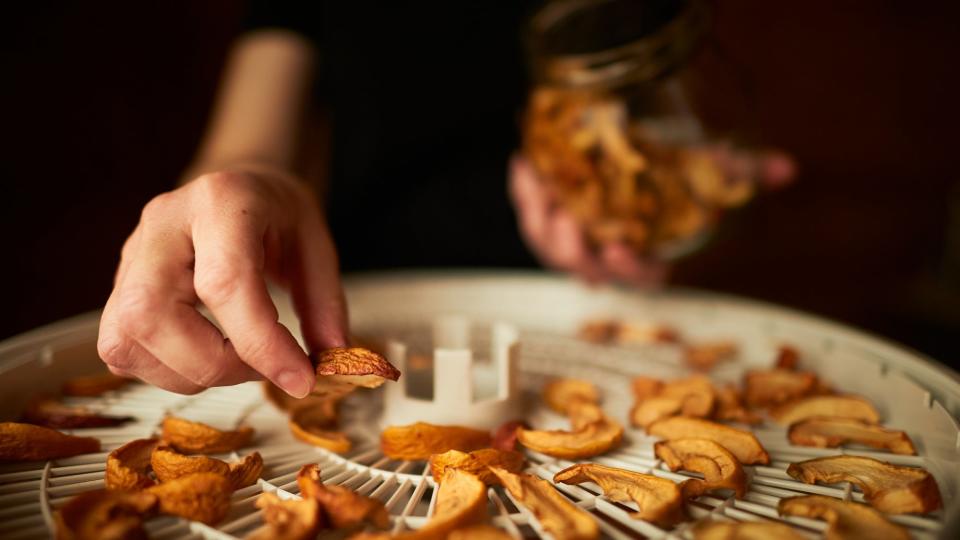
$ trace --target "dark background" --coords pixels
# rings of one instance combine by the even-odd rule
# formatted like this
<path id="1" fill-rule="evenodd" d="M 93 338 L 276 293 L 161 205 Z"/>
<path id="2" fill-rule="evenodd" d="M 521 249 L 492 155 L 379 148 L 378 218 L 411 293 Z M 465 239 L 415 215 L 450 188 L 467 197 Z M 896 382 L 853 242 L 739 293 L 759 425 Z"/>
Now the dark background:
<path id="1" fill-rule="evenodd" d="M 957 368 L 960 363 L 960 138 L 957 134 L 960 87 L 957 3 L 846 1 L 777 2 L 745 0 L 722 3 L 715 19 L 715 39 L 752 80 L 756 129 L 761 141 L 790 151 L 800 163 L 800 179 L 787 190 L 766 196 L 731 218 L 709 248 L 679 263 L 674 283 L 752 296 L 825 315 L 898 340 Z M 100 2 L 57 7 L 23 7 L 6 22 L 3 40 L 3 149 L 0 212 L 5 240 L 0 338 L 101 306 L 108 294 L 120 247 L 150 197 L 171 188 L 199 140 L 224 56 L 242 18 L 242 7 L 234 2 L 173 0 L 159 4 Z"/>

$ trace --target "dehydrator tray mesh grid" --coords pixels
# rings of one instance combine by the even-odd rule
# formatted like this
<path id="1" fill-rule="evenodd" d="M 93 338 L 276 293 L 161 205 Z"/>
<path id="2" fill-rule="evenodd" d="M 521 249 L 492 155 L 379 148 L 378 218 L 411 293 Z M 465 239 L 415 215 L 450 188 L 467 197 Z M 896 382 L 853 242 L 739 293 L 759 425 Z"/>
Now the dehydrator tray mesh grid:
<path id="1" fill-rule="evenodd" d="M 42 538 L 50 535 L 53 511 L 76 493 L 102 487 L 106 453 L 130 440 L 154 435 L 164 415 L 173 414 L 225 428 L 247 423 L 258 431 L 253 445 L 225 458 L 257 451 L 264 457 L 264 471 L 258 483 L 234 492 L 229 516 L 215 527 L 171 517 L 155 518 L 146 525 L 152 538 L 241 538 L 263 523 L 253 501 L 264 491 L 276 492 L 281 498 L 297 497 L 296 472 L 304 463 L 319 463 L 325 483 L 342 485 L 383 501 L 392 515 L 394 531 L 421 527 L 432 513 L 437 492 L 424 462 L 393 461 L 379 453 L 376 393 L 351 396 L 343 420 L 356 447 L 343 457 L 299 442 L 290 435 L 284 415 L 264 400 L 258 384 L 249 383 L 235 387 L 211 389 L 195 396 L 181 396 L 144 385 L 133 385 L 97 398 L 68 398 L 67 403 L 83 405 L 104 413 L 134 416 L 138 420 L 118 428 L 74 430 L 77 434 L 96 436 L 103 442 L 103 452 L 44 463 L 0 464 L 0 538 Z M 955 499 L 959 477 L 956 421 L 931 395 L 897 370 L 858 360 L 847 360 L 855 365 L 837 368 L 829 355 L 838 345 L 836 338 L 792 336 L 815 365 L 809 366 L 842 390 L 865 394 L 877 403 L 888 425 L 907 430 L 917 444 L 920 456 L 905 456 L 859 449 L 820 449 L 791 446 L 782 429 L 768 425 L 753 430 L 771 455 L 770 466 L 747 466 L 751 486 L 744 500 L 718 494 L 699 497 L 685 506 L 690 519 L 669 531 L 630 517 L 633 505 L 607 501 L 596 485 L 556 485 L 559 490 L 596 517 L 606 538 L 690 538 L 693 525 L 704 519 L 773 520 L 788 523 L 802 533 L 815 538 L 825 529 L 824 521 L 777 516 L 776 507 L 780 498 L 805 494 L 820 494 L 861 502 L 864 496 L 848 483 L 826 486 L 802 484 L 785 473 L 789 463 L 820 456 L 843 454 L 864 455 L 902 465 L 925 467 L 935 475 L 948 508 Z M 660 346 L 629 348 L 597 346 L 571 338 L 568 327 L 559 332 L 540 329 L 522 331 L 520 350 L 521 386 L 530 399 L 526 419 L 539 428 L 562 427 L 565 419 L 537 404 L 536 392 L 546 379 L 559 374 L 593 380 L 602 390 L 605 410 L 627 426 L 626 415 L 630 405 L 628 379 L 637 373 L 669 378 L 686 373 L 675 350 Z M 442 306 L 420 306 L 415 317 L 397 318 L 384 309 L 371 316 L 362 302 L 351 301 L 357 328 L 375 333 L 390 334 L 426 348 L 428 318 L 450 313 Z M 670 472 L 653 454 L 653 438 L 628 427 L 623 446 L 591 461 L 681 481 L 694 475 Z M 515 537 L 547 536 L 533 517 L 500 487 L 488 491 L 491 521 Z M 889 518 L 908 528 L 915 538 L 936 538 L 943 527 L 943 510 L 924 516 L 902 515 Z M 69 339 L 48 340 L 32 351 L 36 361 L 95 336 L 95 323 L 84 331 L 73 329 Z M 528 451 L 529 471 L 546 479 L 572 463 Z M 750 337 L 747 355 L 761 358 L 780 335 L 765 341 Z M 739 380 L 744 364 L 721 365 L 711 376 L 726 380 Z M 741 332 L 719 330 L 724 337 L 741 338 Z M 30 355 L 30 347 L 19 347 L 18 355 Z M 481 347 L 484 333 L 480 331 L 474 341 Z"/>

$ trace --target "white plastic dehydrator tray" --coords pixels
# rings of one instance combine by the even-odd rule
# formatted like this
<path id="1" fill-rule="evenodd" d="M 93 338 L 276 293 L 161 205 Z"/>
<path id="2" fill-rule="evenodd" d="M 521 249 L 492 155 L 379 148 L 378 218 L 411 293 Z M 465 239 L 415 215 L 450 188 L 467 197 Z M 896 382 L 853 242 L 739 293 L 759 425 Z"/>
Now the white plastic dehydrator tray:
<path id="1" fill-rule="evenodd" d="M 604 410 L 629 427 L 630 377 L 641 374 L 670 378 L 688 373 L 677 350 L 667 345 L 616 347 L 586 343 L 573 337 L 581 323 L 597 316 L 666 323 L 692 339 L 733 339 L 741 346 L 737 361 L 720 365 L 710 374 L 713 379 L 739 382 L 745 368 L 769 366 L 776 346 L 785 342 L 799 348 L 803 364 L 842 391 L 864 395 L 876 404 L 887 426 L 908 431 L 920 455 L 902 456 L 862 449 L 820 449 L 790 446 L 783 429 L 766 424 L 754 430 L 772 457 L 770 466 L 745 467 L 752 478 L 745 499 L 706 495 L 686 504 L 690 520 L 669 531 L 629 517 L 629 506 L 608 501 L 589 485 L 556 487 L 595 515 L 606 537 L 690 538 L 692 525 L 702 519 L 779 520 L 814 538 L 826 528 L 824 522 L 801 518 L 780 518 L 775 509 L 780 498 L 813 493 L 860 501 L 863 496 L 849 485 L 815 486 L 796 482 L 784 472 L 789 463 L 813 457 L 843 453 L 869 456 L 899 464 L 924 467 L 935 476 L 947 509 L 924 516 L 891 516 L 918 538 L 954 537 L 946 522 L 956 513 L 960 480 L 960 378 L 954 373 L 917 354 L 841 325 L 781 308 L 713 294 L 670 290 L 648 295 L 614 288 L 589 289 L 564 278 L 529 273 L 413 273 L 365 276 L 348 280 L 347 289 L 353 331 L 358 335 L 398 339 L 411 351 L 430 353 L 433 324 L 441 317 L 467 317 L 474 326 L 467 339 L 475 351 L 487 350 L 491 328 L 506 322 L 519 330 L 516 361 L 525 418 L 536 427 L 566 426 L 565 420 L 539 405 L 535 396 L 545 380 L 558 375 L 590 379 L 602 389 Z M 254 502 L 262 491 L 275 491 L 282 497 L 296 497 L 295 475 L 301 464 L 319 462 L 325 483 L 341 484 L 384 501 L 393 516 L 394 530 L 420 527 L 432 512 L 436 490 L 423 462 L 396 462 L 383 456 L 378 448 L 383 391 L 360 391 L 349 398 L 342 420 L 355 447 L 343 457 L 299 442 L 290 435 L 285 415 L 265 401 L 258 383 L 211 389 L 195 396 L 177 395 L 145 385 L 133 385 L 97 398 L 68 398 L 68 403 L 81 404 L 104 413 L 135 416 L 137 421 L 116 428 L 72 430 L 102 439 L 103 453 L 40 463 L 0 464 L 0 538 L 42 538 L 51 535 L 53 511 L 76 493 L 102 487 L 106 453 L 129 440 L 154 435 L 164 415 L 173 414 L 227 428 L 244 423 L 256 428 L 255 444 L 241 452 L 260 451 L 266 464 L 259 483 L 234 492 L 230 515 L 215 527 L 171 517 L 155 518 L 146 525 L 153 538 L 240 538 L 262 523 Z M 15 419 L 26 400 L 40 392 L 55 393 L 64 380 L 99 368 L 95 349 L 98 314 L 88 314 L 33 331 L 0 344 L 0 419 Z M 687 475 L 670 472 L 652 453 L 653 438 L 628 427 L 623 446 L 592 461 L 682 481 Z M 489 490 L 492 521 L 516 538 L 546 536 L 534 518 L 499 488 Z M 570 463 L 528 451 L 529 471 L 547 479 Z M 282 320 L 292 329 L 297 328 L 287 301 L 278 297 Z"/>

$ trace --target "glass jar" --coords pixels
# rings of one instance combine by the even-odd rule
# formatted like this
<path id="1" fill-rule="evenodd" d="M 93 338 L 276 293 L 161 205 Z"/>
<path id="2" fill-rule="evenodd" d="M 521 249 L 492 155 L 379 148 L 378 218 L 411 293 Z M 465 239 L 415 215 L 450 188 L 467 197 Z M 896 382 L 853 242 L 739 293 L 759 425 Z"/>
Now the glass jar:
<path id="1" fill-rule="evenodd" d="M 723 209 L 744 204 L 753 195 L 754 185 L 749 179 L 726 174 L 717 158 L 717 143 L 694 110 L 685 69 L 701 48 L 711 15 L 705 2 L 668 0 L 554 0 L 534 15 L 527 37 L 533 81 L 523 128 L 523 150 L 559 204 L 575 217 L 594 246 L 620 241 L 644 256 L 671 259 L 692 251 L 706 240 Z"/>

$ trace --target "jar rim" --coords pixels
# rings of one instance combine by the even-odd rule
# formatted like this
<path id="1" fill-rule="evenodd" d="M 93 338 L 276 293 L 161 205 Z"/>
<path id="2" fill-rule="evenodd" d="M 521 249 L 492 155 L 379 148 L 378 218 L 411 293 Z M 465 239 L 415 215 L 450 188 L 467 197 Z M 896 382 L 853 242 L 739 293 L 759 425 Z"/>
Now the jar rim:
<path id="1" fill-rule="evenodd" d="M 570 88 L 614 87 L 629 83 L 655 80 L 686 62 L 698 48 L 707 29 L 710 14 L 707 2 L 700 0 L 688 0 L 678 13 L 651 32 L 643 34 L 638 30 L 638 37 L 621 44 L 590 52 L 558 53 L 549 52 L 545 41 L 548 33 L 570 17 L 619 0 L 556 0 L 549 2 L 532 17 L 527 34 L 527 46 L 534 78 L 537 83 Z"/>

